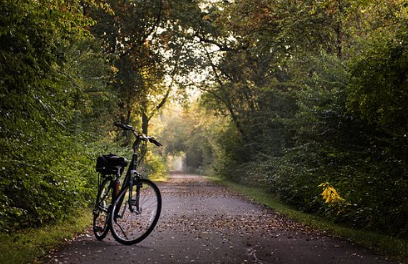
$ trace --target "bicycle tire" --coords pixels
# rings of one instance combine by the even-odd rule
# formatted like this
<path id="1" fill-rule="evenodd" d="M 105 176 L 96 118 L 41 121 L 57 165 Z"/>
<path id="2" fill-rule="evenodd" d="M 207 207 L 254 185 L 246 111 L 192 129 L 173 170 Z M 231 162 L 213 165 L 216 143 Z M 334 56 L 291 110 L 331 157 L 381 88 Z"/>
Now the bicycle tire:
<path id="1" fill-rule="evenodd" d="M 110 219 L 111 232 L 114 238 L 119 242 L 125 245 L 130 245 L 141 242 L 143 240 L 152 232 L 157 223 L 161 213 L 162 201 L 159 189 L 153 182 L 147 179 L 137 179 L 132 187 L 132 197 L 129 201 L 129 186 L 123 189 L 115 201 L 112 210 L 113 213 Z M 139 199 L 136 198 L 138 195 Z"/>
<path id="2" fill-rule="evenodd" d="M 101 240 L 105 238 L 109 230 L 109 224 L 110 211 L 112 203 L 112 194 L 113 188 L 111 184 L 112 179 L 113 178 L 109 177 L 104 179 L 99 189 L 97 198 L 93 212 L 93 229 L 95 237 L 99 240 Z"/>

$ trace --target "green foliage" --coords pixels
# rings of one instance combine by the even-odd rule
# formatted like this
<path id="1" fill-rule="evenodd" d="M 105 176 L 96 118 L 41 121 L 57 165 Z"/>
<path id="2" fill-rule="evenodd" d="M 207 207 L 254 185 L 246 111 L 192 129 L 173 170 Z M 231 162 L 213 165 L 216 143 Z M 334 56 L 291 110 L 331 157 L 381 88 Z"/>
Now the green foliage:
<path id="1" fill-rule="evenodd" d="M 167 168 L 165 164 L 165 161 L 162 156 L 158 154 L 153 151 L 148 151 L 148 152 L 145 157 L 143 167 L 143 172 L 147 175 L 149 179 L 156 181 L 166 180 L 167 178 L 168 172 Z"/>
<path id="2" fill-rule="evenodd" d="M 98 23 L 90 29 L 92 33 L 101 40 L 104 53 L 109 54 L 113 67 L 117 72 L 113 80 L 113 86 L 117 92 L 118 118 L 123 123 L 139 123 L 144 134 L 149 134 L 149 122 L 168 101 L 175 88 L 182 78 L 190 74 L 195 50 L 190 45 L 186 43 L 188 38 L 193 38 L 187 31 L 190 27 L 190 23 L 195 23 L 196 19 L 193 14 L 197 14 L 199 9 L 197 1 L 181 0 L 164 1 L 160 0 L 130 1 L 105 1 L 106 9 L 91 8 L 87 10 L 88 15 Z M 178 91 L 185 91 L 181 83 Z"/>
<path id="3" fill-rule="evenodd" d="M 291 124 L 296 133 L 294 139 L 294 147 L 287 149 L 285 156 L 269 161 L 270 169 L 267 174 L 272 191 L 276 193 L 284 200 L 307 212 L 315 212 L 336 221 L 342 221 L 360 227 L 367 227 L 384 230 L 392 234 L 405 233 L 406 224 L 403 220 L 406 216 L 406 194 L 399 188 L 406 188 L 406 164 L 390 155 L 389 147 L 383 142 L 385 134 L 346 109 L 348 77 L 348 68 L 344 67 L 338 59 L 328 56 L 324 56 L 314 61 L 314 74 L 306 88 L 298 92 L 299 112 Z M 347 202 L 335 207 L 326 204 L 320 195 L 321 191 L 316 186 L 329 181 Z M 393 209 L 391 214 L 384 214 L 385 211 L 390 211 L 390 204 Z"/>
<path id="4" fill-rule="evenodd" d="M 33 228 L 21 230 L 11 233 L 0 233 L 0 250 L 2 253 L 0 256 L 0 264 L 6 264 L 10 263 L 17 264 L 34 263 L 41 259 L 49 254 L 49 251 L 65 244 L 67 240 L 71 240 L 75 234 L 82 232 L 88 228 L 89 224 L 92 220 L 92 213 L 88 210 L 84 210 L 82 208 L 71 216 L 65 218 L 63 224 L 59 223 L 54 225 L 45 225 L 40 228 Z"/>
<path id="5" fill-rule="evenodd" d="M 408 131 L 407 123 L 408 116 L 405 110 L 405 104 L 408 97 L 408 76 L 407 72 L 408 62 L 408 50 L 406 32 L 405 28 L 402 28 L 400 33 L 395 36 L 387 36 L 374 39 L 372 43 L 369 43 L 367 48 L 363 54 L 352 62 L 350 74 L 351 76 L 351 82 L 349 88 L 350 92 L 348 106 L 350 110 L 356 113 L 369 123 L 374 125 L 380 130 L 397 138 L 405 138 Z"/>
<path id="6" fill-rule="evenodd" d="M 182 157 L 184 164 L 184 170 L 188 171 L 204 173 L 210 173 L 213 169 L 215 157 L 219 154 L 219 140 L 213 137 L 222 129 L 223 122 L 220 118 L 215 117 L 208 113 L 200 106 L 196 103 L 182 109 L 179 107 L 173 107 L 168 110 L 172 113 L 163 112 L 161 117 L 163 125 L 158 137 L 164 146 L 163 156 Z"/>
<path id="7" fill-rule="evenodd" d="M 208 22 L 213 23 L 214 39 L 201 38 L 205 44 L 211 43 L 219 49 L 218 57 L 208 51 L 207 56 L 212 69 L 212 77 L 204 87 L 206 102 L 220 114 L 229 116 L 233 125 L 219 134 L 218 138 L 222 139 L 222 155 L 217 157 L 219 172 L 232 180 L 269 186 L 270 190 L 283 200 L 302 210 L 319 214 L 332 220 L 345 222 L 360 227 L 369 227 L 396 235 L 407 236 L 407 196 L 403 189 L 407 187 L 407 117 L 405 109 L 407 81 L 407 7 L 405 1 L 358 1 L 328 1 L 284 2 L 271 0 L 267 1 L 243 1 L 227 4 L 219 3 L 208 9 Z M 329 206 L 322 197 L 320 184 L 330 182 L 345 202 L 338 206 Z M 220 24 L 227 18 L 231 18 L 228 23 Z"/>
<path id="8" fill-rule="evenodd" d="M 291 219 L 315 229 L 324 231 L 335 236 L 372 249 L 377 250 L 382 254 L 386 254 L 404 260 L 408 258 L 408 242 L 406 239 L 396 238 L 389 235 L 371 231 L 366 229 L 362 229 L 350 227 L 343 225 L 339 225 L 321 218 L 313 214 L 304 213 L 288 205 L 277 198 L 262 186 L 260 187 L 249 187 L 249 186 L 214 178 L 210 179 L 216 181 L 240 192 L 251 199 L 272 209 L 286 216 Z"/>
<path id="9" fill-rule="evenodd" d="M 163 153 L 148 153 L 148 171 L 156 178 L 166 173 L 160 155 L 184 153 L 188 168 L 210 171 L 245 183 L 267 185 L 271 192 L 300 209 L 360 227 L 368 227 L 407 237 L 408 199 L 407 133 L 408 121 L 405 106 L 408 96 L 408 11 L 405 1 L 283 1 L 272 0 L 216 1 L 203 5 L 196 1 L 95 1 L 23 1 L 0 0 L 0 126 L 0 231 L 6 231 L 60 220 L 77 208 L 87 205 L 93 194 L 95 156 L 112 151 L 111 145 L 118 133 L 112 133 L 112 123 L 119 116 L 122 122 L 140 124 L 144 133 L 148 132 L 149 122 L 167 102 L 176 85 L 186 95 L 185 87 L 195 86 L 203 92 L 202 101 L 215 117 L 211 117 L 196 107 L 178 117 L 171 117 L 159 137 L 166 147 Z M 346 202 L 330 207 L 322 197 L 321 183 L 329 183 Z M 120 155 L 124 149 L 112 148 Z"/>
<path id="10" fill-rule="evenodd" d="M 364 152 L 364 156 L 356 160 L 360 168 L 355 168 L 356 177 L 350 181 L 352 190 L 362 189 L 364 195 L 355 191 L 350 192 L 359 207 L 353 214 L 355 219 L 364 220 L 368 225 L 378 226 L 386 230 L 391 229 L 395 232 L 406 235 L 407 224 L 403 219 L 407 217 L 408 196 L 402 190 L 408 186 L 407 142 L 407 115 L 404 109 L 407 96 L 407 83 L 408 77 L 406 73 L 408 64 L 407 55 L 406 36 L 407 28 L 406 23 L 401 23 L 395 34 L 391 32 L 372 37 L 364 52 L 359 56 L 354 58 L 350 64 L 350 83 L 348 87 L 349 94 L 347 105 L 349 110 L 371 126 L 370 142 Z M 382 213 L 385 209 L 390 212 L 386 216 Z M 392 228 L 388 227 L 392 222 Z"/>
<path id="11" fill-rule="evenodd" d="M 19 228 L 36 226 L 51 221 L 63 219 L 78 208 L 85 205 L 92 194 L 92 181 L 90 171 L 94 164 L 90 161 L 86 155 L 76 153 L 84 153 L 85 149 L 80 147 L 66 136 L 55 136 L 44 139 L 44 133 L 35 143 L 25 148 L 15 149 L 23 153 L 14 158 L 3 154 L 3 158 L 0 163 L 1 171 L 1 204 L 0 213 L 2 217 L 1 227 L 3 231 Z M 47 147 L 52 139 L 53 147 Z"/>
<path id="12" fill-rule="evenodd" d="M 20 228 L 38 226 L 51 221 L 58 221 L 67 217 L 78 208 L 85 206 L 89 201 L 92 195 L 93 180 L 92 176 L 93 160 L 82 139 L 84 135 L 93 130 L 83 128 L 82 124 L 88 123 L 82 118 L 90 117 L 89 113 L 97 101 L 90 95 L 90 91 L 99 91 L 106 86 L 108 73 L 101 57 L 84 26 L 93 24 L 83 16 L 82 9 L 84 1 L 73 1 L 68 4 L 62 4 L 58 1 L 50 1 L 43 3 L 36 1 L 10 1 L 2 0 L 0 6 L 1 11 L 0 42 L 0 146 L 2 150 L 0 165 L 0 232 L 8 231 Z"/>

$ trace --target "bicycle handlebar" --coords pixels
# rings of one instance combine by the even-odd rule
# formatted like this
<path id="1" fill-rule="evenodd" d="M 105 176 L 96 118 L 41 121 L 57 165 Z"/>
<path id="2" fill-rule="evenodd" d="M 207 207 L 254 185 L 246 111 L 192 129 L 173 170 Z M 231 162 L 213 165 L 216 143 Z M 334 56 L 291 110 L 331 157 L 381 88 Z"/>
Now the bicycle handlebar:
<path id="1" fill-rule="evenodd" d="M 114 125 L 125 130 L 128 130 L 135 131 L 135 130 L 132 126 L 128 125 L 121 124 L 117 122 L 114 122 Z"/>
<path id="2" fill-rule="evenodd" d="M 136 134 L 136 130 L 130 125 L 121 124 L 116 122 L 113 124 L 118 127 L 123 129 L 124 130 L 130 130 L 134 132 L 136 137 L 139 139 L 146 141 L 148 141 L 159 147 L 163 145 L 159 142 L 153 137 L 145 136 L 140 134 Z"/>

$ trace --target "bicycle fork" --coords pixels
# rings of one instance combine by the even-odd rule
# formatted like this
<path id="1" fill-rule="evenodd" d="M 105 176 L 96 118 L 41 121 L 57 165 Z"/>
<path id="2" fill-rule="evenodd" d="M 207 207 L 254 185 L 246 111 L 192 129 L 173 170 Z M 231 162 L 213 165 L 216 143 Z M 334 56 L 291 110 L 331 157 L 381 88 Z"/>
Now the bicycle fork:
<path id="1" fill-rule="evenodd" d="M 130 180 L 129 193 L 129 198 L 128 202 L 129 204 L 129 208 L 132 213 L 141 214 L 142 212 L 142 208 L 140 208 L 140 202 L 139 204 L 140 194 L 140 190 L 142 186 L 142 182 L 141 184 L 139 180 L 137 180 L 141 177 L 136 173 L 138 172 L 133 172 L 137 175 L 133 178 L 132 176 Z M 135 199 L 133 199 L 133 189 L 134 185 L 136 188 L 136 192 Z M 135 180 L 136 178 L 136 184 L 134 184 Z"/>

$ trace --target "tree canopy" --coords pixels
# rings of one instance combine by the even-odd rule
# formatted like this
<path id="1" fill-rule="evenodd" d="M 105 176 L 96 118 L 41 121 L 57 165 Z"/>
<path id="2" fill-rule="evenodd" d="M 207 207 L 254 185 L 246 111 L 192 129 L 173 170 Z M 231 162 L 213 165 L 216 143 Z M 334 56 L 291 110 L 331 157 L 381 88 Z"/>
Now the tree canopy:
<path id="1" fill-rule="evenodd" d="M 204 10 L 207 27 L 197 29 L 196 35 L 205 47 L 205 64 L 211 75 L 199 85 L 206 105 L 222 115 L 228 116 L 234 125 L 233 129 L 225 130 L 219 137 L 225 140 L 218 142 L 224 149 L 223 162 L 217 161 L 217 172 L 236 181 L 251 179 L 263 185 L 267 184 L 272 192 L 302 210 L 320 214 L 338 221 L 344 221 L 356 226 L 378 228 L 392 233 L 406 236 L 408 199 L 402 190 L 407 188 L 406 130 L 407 118 L 404 105 L 407 86 L 406 61 L 407 5 L 402 1 L 268 1 L 221 1 Z M 321 186 L 326 194 L 331 187 L 344 198 L 326 204 L 321 195 Z M 391 204 L 393 209 L 389 215 L 382 214 Z"/>
<path id="2" fill-rule="evenodd" d="M 198 169 L 234 180 L 267 186 L 271 192 L 299 209 L 359 227 L 382 230 L 391 234 L 407 237 L 408 200 L 407 133 L 408 116 L 406 112 L 408 54 L 407 49 L 408 7 L 404 0 L 287 1 L 273 0 L 210 1 L 200 0 L 128 0 L 124 1 L 80 0 L 64 1 L 0 0 L 0 112 L 0 144 L 2 151 L 0 162 L 0 231 L 8 231 L 21 226 L 34 226 L 63 219 L 67 208 L 74 210 L 93 199 L 93 159 L 116 141 L 119 135 L 111 126 L 113 119 L 134 125 L 147 134 L 155 130 L 168 145 L 162 155 L 184 152 L 189 169 Z M 164 115 L 163 109 L 171 100 L 186 101 L 190 88 L 200 92 L 199 104 L 177 117 Z M 169 119 L 160 129 L 150 124 L 161 118 Z M 335 199 L 328 199 L 330 194 L 335 194 Z M 152 159 L 159 164 L 161 159 Z"/>

